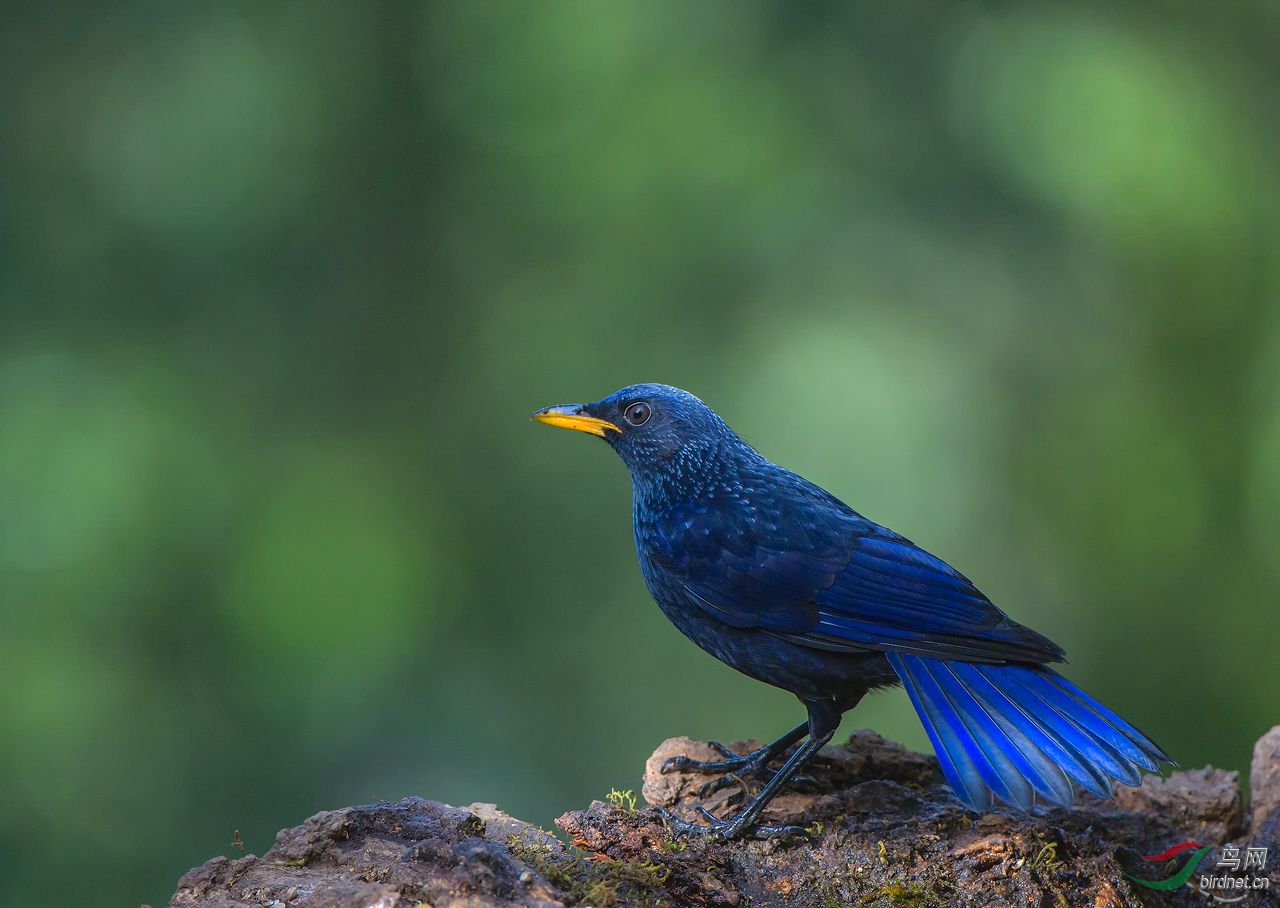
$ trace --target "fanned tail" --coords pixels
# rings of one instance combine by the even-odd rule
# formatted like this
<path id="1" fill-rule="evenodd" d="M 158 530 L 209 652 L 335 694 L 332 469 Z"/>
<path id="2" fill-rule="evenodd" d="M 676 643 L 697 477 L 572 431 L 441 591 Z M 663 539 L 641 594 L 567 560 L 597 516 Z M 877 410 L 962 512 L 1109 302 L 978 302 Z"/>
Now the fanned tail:
<path id="1" fill-rule="evenodd" d="M 1023 810 L 1031 808 L 1036 796 L 1063 807 L 1071 805 L 1074 784 L 1104 798 L 1111 795 L 1113 781 L 1137 786 L 1142 771 L 1158 771 L 1161 763 L 1174 762 L 1152 740 L 1049 667 L 1024 664 L 997 664 L 945 661 L 891 652 L 886 657 L 901 679 L 927 731 L 948 782 L 966 805 L 978 812 L 990 809 L 994 797 Z"/>

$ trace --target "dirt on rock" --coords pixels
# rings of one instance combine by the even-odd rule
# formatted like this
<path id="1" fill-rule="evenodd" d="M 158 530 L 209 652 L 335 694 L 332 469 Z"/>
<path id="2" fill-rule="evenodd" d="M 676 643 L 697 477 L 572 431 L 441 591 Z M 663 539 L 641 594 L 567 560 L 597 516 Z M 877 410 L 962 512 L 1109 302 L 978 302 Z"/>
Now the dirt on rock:
<path id="1" fill-rule="evenodd" d="M 473 906 L 591 906 L 787 906 L 791 908 L 974 906 L 1205 906 L 1214 902 L 1198 889 L 1198 875 L 1174 891 L 1151 890 L 1132 881 L 1167 879 L 1187 857 L 1155 863 L 1142 859 L 1189 840 L 1214 847 L 1199 873 L 1220 872 L 1211 860 L 1223 844 L 1270 849 L 1275 880 L 1270 889 L 1249 891 L 1241 905 L 1280 905 L 1280 733 L 1278 726 L 1257 743 L 1251 777 L 1252 807 L 1245 812 L 1237 774 L 1207 767 L 1153 778 L 1107 802 L 1083 793 L 1073 809 L 1043 808 L 1029 814 L 997 811 L 981 816 L 969 812 L 950 794 L 933 757 L 915 753 L 862 729 L 844 744 L 825 748 L 810 769 L 813 790 L 783 793 L 768 809 L 765 820 L 805 825 L 810 840 L 715 843 L 673 837 L 653 805 L 695 820 L 695 804 L 731 816 L 759 786 L 740 779 L 701 802 L 697 791 L 708 777 L 657 771 L 667 757 L 680 754 L 708 760 L 718 756 L 708 745 L 681 737 L 665 741 L 649 759 L 641 791 L 650 808 L 623 797 L 566 813 L 556 821 L 565 839 L 515 818 L 486 803 L 460 808 L 418 798 L 326 811 L 282 832 L 263 857 L 215 858 L 184 875 L 170 905 L 206 908 L 469 908 Z M 754 741 L 730 745 L 744 753 Z"/>

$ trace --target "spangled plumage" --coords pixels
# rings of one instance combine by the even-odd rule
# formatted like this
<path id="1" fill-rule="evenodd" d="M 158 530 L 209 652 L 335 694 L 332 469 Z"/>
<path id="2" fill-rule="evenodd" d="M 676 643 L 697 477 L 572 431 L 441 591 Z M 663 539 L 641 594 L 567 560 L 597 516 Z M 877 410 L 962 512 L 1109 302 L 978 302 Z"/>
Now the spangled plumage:
<path id="1" fill-rule="evenodd" d="M 833 734 L 840 715 L 872 688 L 902 681 L 934 745 L 945 775 L 963 802 L 983 811 L 997 798 L 1025 810 L 1038 798 L 1066 806 L 1075 785 L 1106 796 L 1113 780 L 1136 785 L 1141 770 L 1154 770 L 1169 759 L 1151 740 L 1045 665 L 1065 659 L 1062 650 L 1044 636 L 1011 620 L 958 571 L 894 532 L 870 521 L 816 485 L 768 461 L 735 435 L 716 414 L 687 392 L 657 384 L 624 388 L 595 404 L 548 408 L 534 418 L 600 435 L 619 453 L 632 474 L 635 542 L 646 585 L 666 615 L 695 643 L 743 673 L 794 692 L 809 708 L 809 740 L 737 819 L 712 823 L 716 834 L 735 835 L 747 830 L 788 775 Z M 793 733 L 752 757 L 755 770 L 802 735 Z"/>
<path id="2" fill-rule="evenodd" d="M 739 628 L 760 628 L 801 644 L 832 651 L 876 650 L 983 660 L 1061 661 L 1062 650 L 1039 634 L 1010 620 L 957 571 L 899 535 L 868 520 L 798 476 L 764 461 L 744 481 L 737 479 L 725 491 L 673 505 L 659 513 L 636 511 L 637 544 L 647 571 L 663 572 L 683 583 L 691 602 L 705 610 L 709 616 Z"/>

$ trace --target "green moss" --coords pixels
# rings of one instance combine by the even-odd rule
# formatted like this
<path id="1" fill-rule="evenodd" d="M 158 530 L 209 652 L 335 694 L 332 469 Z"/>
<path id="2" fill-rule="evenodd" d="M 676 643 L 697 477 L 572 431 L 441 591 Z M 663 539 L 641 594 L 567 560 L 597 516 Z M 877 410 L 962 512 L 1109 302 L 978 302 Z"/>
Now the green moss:
<path id="1" fill-rule="evenodd" d="M 1061 863 L 1057 857 L 1057 847 L 1056 843 L 1049 843 L 1042 847 L 1036 855 L 1030 862 L 1030 867 L 1052 869 Z"/>
<path id="2" fill-rule="evenodd" d="M 864 906 L 887 905 L 893 908 L 942 908 L 951 904 L 951 896 L 954 892 L 954 886 L 946 881 L 937 881 L 927 886 L 917 883 L 895 882 L 889 884 L 877 891 L 866 895 L 861 898 L 859 905 Z"/>
<path id="3" fill-rule="evenodd" d="M 888 885 L 878 892 L 863 898 L 863 903 L 869 905 L 883 900 L 894 906 L 904 906 L 924 908 L 929 904 L 929 894 L 927 889 L 920 885 L 894 882 Z"/>
<path id="4" fill-rule="evenodd" d="M 565 894 L 571 904 L 605 908 L 621 905 L 654 908 L 666 904 L 659 891 L 668 878 L 669 869 L 663 865 L 651 862 L 593 860 L 578 849 L 569 849 L 563 854 L 557 854 L 550 845 L 530 844 L 513 835 L 508 844 L 512 854 Z"/>

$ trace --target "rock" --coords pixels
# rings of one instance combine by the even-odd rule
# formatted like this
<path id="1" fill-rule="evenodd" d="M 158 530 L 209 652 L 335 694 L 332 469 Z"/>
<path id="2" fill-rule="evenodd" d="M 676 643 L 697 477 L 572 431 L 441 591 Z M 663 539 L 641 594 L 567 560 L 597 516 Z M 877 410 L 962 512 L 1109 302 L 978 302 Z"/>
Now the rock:
<path id="1" fill-rule="evenodd" d="M 321 813 L 281 833 L 264 857 L 215 858 L 183 876 L 170 906 L 316 908 L 466 908 L 474 906 L 780 906 L 814 908 L 833 906 L 1053 906 L 1204 905 L 1191 888 L 1157 894 L 1135 885 L 1125 873 L 1160 878 L 1141 858 L 1189 838 L 1215 845 L 1247 839 L 1275 842 L 1280 820 L 1280 726 L 1258 742 L 1253 765 L 1252 828 L 1246 827 L 1236 774 L 1208 768 L 1147 778 L 1138 789 L 1121 789 L 1115 802 L 1082 795 L 1075 809 L 1041 808 L 1029 815 L 1002 811 L 975 816 L 956 802 L 931 756 L 916 754 L 863 729 L 843 744 L 824 748 L 814 765 L 812 790 L 786 792 L 770 807 L 766 819 L 810 826 L 811 842 L 709 842 L 673 838 L 656 810 L 595 802 L 556 821 L 572 844 L 485 803 L 459 808 L 415 798 Z M 713 760 L 717 752 L 702 743 L 678 737 L 664 742 L 646 763 L 644 800 L 691 819 L 704 776 L 658 772 L 665 759 L 678 753 Z M 706 802 L 711 810 L 732 814 L 759 785 L 753 780 L 740 780 Z M 1252 894 L 1250 904 L 1269 904 L 1270 892 Z M 730 747 L 745 753 L 755 742 L 738 742 Z"/>
<path id="2" fill-rule="evenodd" d="M 260 858 L 250 855 L 232 861 L 218 857 L 184 875 L 169 905 L 208 908 L 299 906 L 310 908 L 393 908 L 422 905 L 438 908 L 498 905 L 550 908 L 563 905 L 558 889 L 515 855 L 526 848 L 557 856 L 565 851 L 555 836 L 506 815 L 487 803 L 461 809 L 415 797 L 392 804 L 377 804 L 319 813 L 296 827 L 280 831 L 272 848 Z"/>
<path id="3" fill-rule="evenodd" d="M 1159 815 L 1176 824 L 1185 837 L 1206 843 L 1226 843 L 1238 837 L 1244 829 L 1244 808 L 1238 773 L 1207 766 L 1201 769 L 1178 772 L 1166 777 L 1146 776 L 1138 788 L 1117 787 L 1115 803 L 1129 811 Z"/>
<path id="4" fill-rule="evenodd" d="M 1280 858 L 1280 725 L 1265 734 L 1255 745 L 1250 776 L 1251 800 L 1251 837 L 1258 846 L 1269 846 L 1275 849 Z"/>

